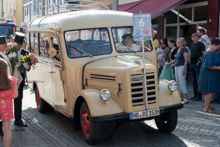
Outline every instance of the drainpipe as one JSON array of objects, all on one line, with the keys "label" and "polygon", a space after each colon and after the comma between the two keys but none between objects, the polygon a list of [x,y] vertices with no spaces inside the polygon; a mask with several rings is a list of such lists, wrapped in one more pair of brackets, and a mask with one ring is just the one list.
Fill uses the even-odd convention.
[{"label": "drainpipe", "polygon": [[1,18],[3,18],[3,0],[1,0],[1,11],[2,9],[1,14]]},{"label": "drainpipe", "polygon": [[118,11],[118,0],[113,0],[113,3],[112,10],[114,10]]}]

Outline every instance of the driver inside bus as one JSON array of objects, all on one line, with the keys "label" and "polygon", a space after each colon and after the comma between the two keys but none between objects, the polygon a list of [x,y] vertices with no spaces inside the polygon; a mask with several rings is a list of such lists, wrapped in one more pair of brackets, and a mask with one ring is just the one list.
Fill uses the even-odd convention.
[{"label": "driver inside bus", "polygon": [[[78,57],[83,56],[83,53],[82,53],[76,50],[80,50],[83,51],[83,41],[80,39],[75,40],[77,41],[73,41],[75,42],[71,45],[73,48],[71,48],[71,53],[72,57]],[[74,47],[76,49],[73,49]]]},{"label": "driver inside bus", "polygon": [[116,45],[116,50],[119,52],[135,52],[140,51],[141,46],[140,48],[140,46],[133,43],[134,42],[133,37],[134,36],[130,33],[128,34],[124,34],[122,37],[122,42],[117,44]]}]

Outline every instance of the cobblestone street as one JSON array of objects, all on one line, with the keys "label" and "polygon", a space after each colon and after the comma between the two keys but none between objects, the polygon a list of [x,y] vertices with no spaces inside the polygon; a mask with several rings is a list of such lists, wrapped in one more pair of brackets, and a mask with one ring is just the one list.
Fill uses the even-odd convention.
[{"label": "cobblestone street", "polygon": [[[184,106],[184,108],[178,111],[178,123],[177,127],[173,133],[169,134],[165,134],[158,131],[155,125],[154,121],[136,122],[124,124],[118,127],[110,138],[100,141],[96,146],[143,146],[163,146],[163,147],[167,146],[171,147],[180,146],[182,147],[187,146],[201,146],[220,147],[220,109],[219,104],[213,104],[214,107],[216,107],[216,114],[203,113],[203,109],[204,97],[202,101],[196,102],[190,101],[190,103]],[[49,146],[53,147],[57,146],[58,147],[64,146],[65,147],[69,146],[73,147],[78,146],[89,146],[83,139],[80,131],[74,131],[73,120],[64,116],[57,111],[50,113],[41,114],[36,110],[35,96],[33,92],[26,88],[24,91],[23,108],[23,117],[28,124],[28,128],[21,128],[13,126],[13,121],[11,122],[12,136],[12,147],[45,147]],[[192,86],[188,84],[189,96],[190,98],[192,95]],[[3,140],[0,136],[0,146],[3,147]]]}]

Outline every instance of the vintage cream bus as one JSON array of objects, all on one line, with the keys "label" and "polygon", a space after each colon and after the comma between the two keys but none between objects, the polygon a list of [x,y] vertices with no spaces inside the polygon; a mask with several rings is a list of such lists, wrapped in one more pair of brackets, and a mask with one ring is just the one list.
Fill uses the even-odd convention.
[{"label": "vintage cream bus", "polygon": [[[131,121],[140,121],[154,119],[159,130],[167,133],[171,132],[175,129],[177,122],[177,110],[183,107],[177,88],[177,84],[173,81],[162,80],[158,80],[156,52],[152,41],[144,41],[145,66],[142,54],[141,43],[133,40],[133,25],[131,13],[106,10],[87,10],[53,15],[35,19],[28,26],[26,33],[27,44],[27,49],[38,58],[39,63],[27,73],[28,86],[35,91],[37,107],[41,113],[55,109],[66,116],[74,119],[74,125],[76,129],[81,129],[83,135],[86,141],[91,144],[98,140],[106,137],[112,133],[114,129],[115,122],[120,120]],[[146,79],[146,86],[143,85]]]}]

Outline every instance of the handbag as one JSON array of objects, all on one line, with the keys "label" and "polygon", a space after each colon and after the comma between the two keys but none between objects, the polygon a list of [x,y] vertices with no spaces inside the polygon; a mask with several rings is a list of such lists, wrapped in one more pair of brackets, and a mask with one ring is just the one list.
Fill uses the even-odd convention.
[{"label": "handbag", "polygon": [[203,59],[203,56],[202,56],[200,57],[199,57],[196,64],[200,67],[201,67]]}]

